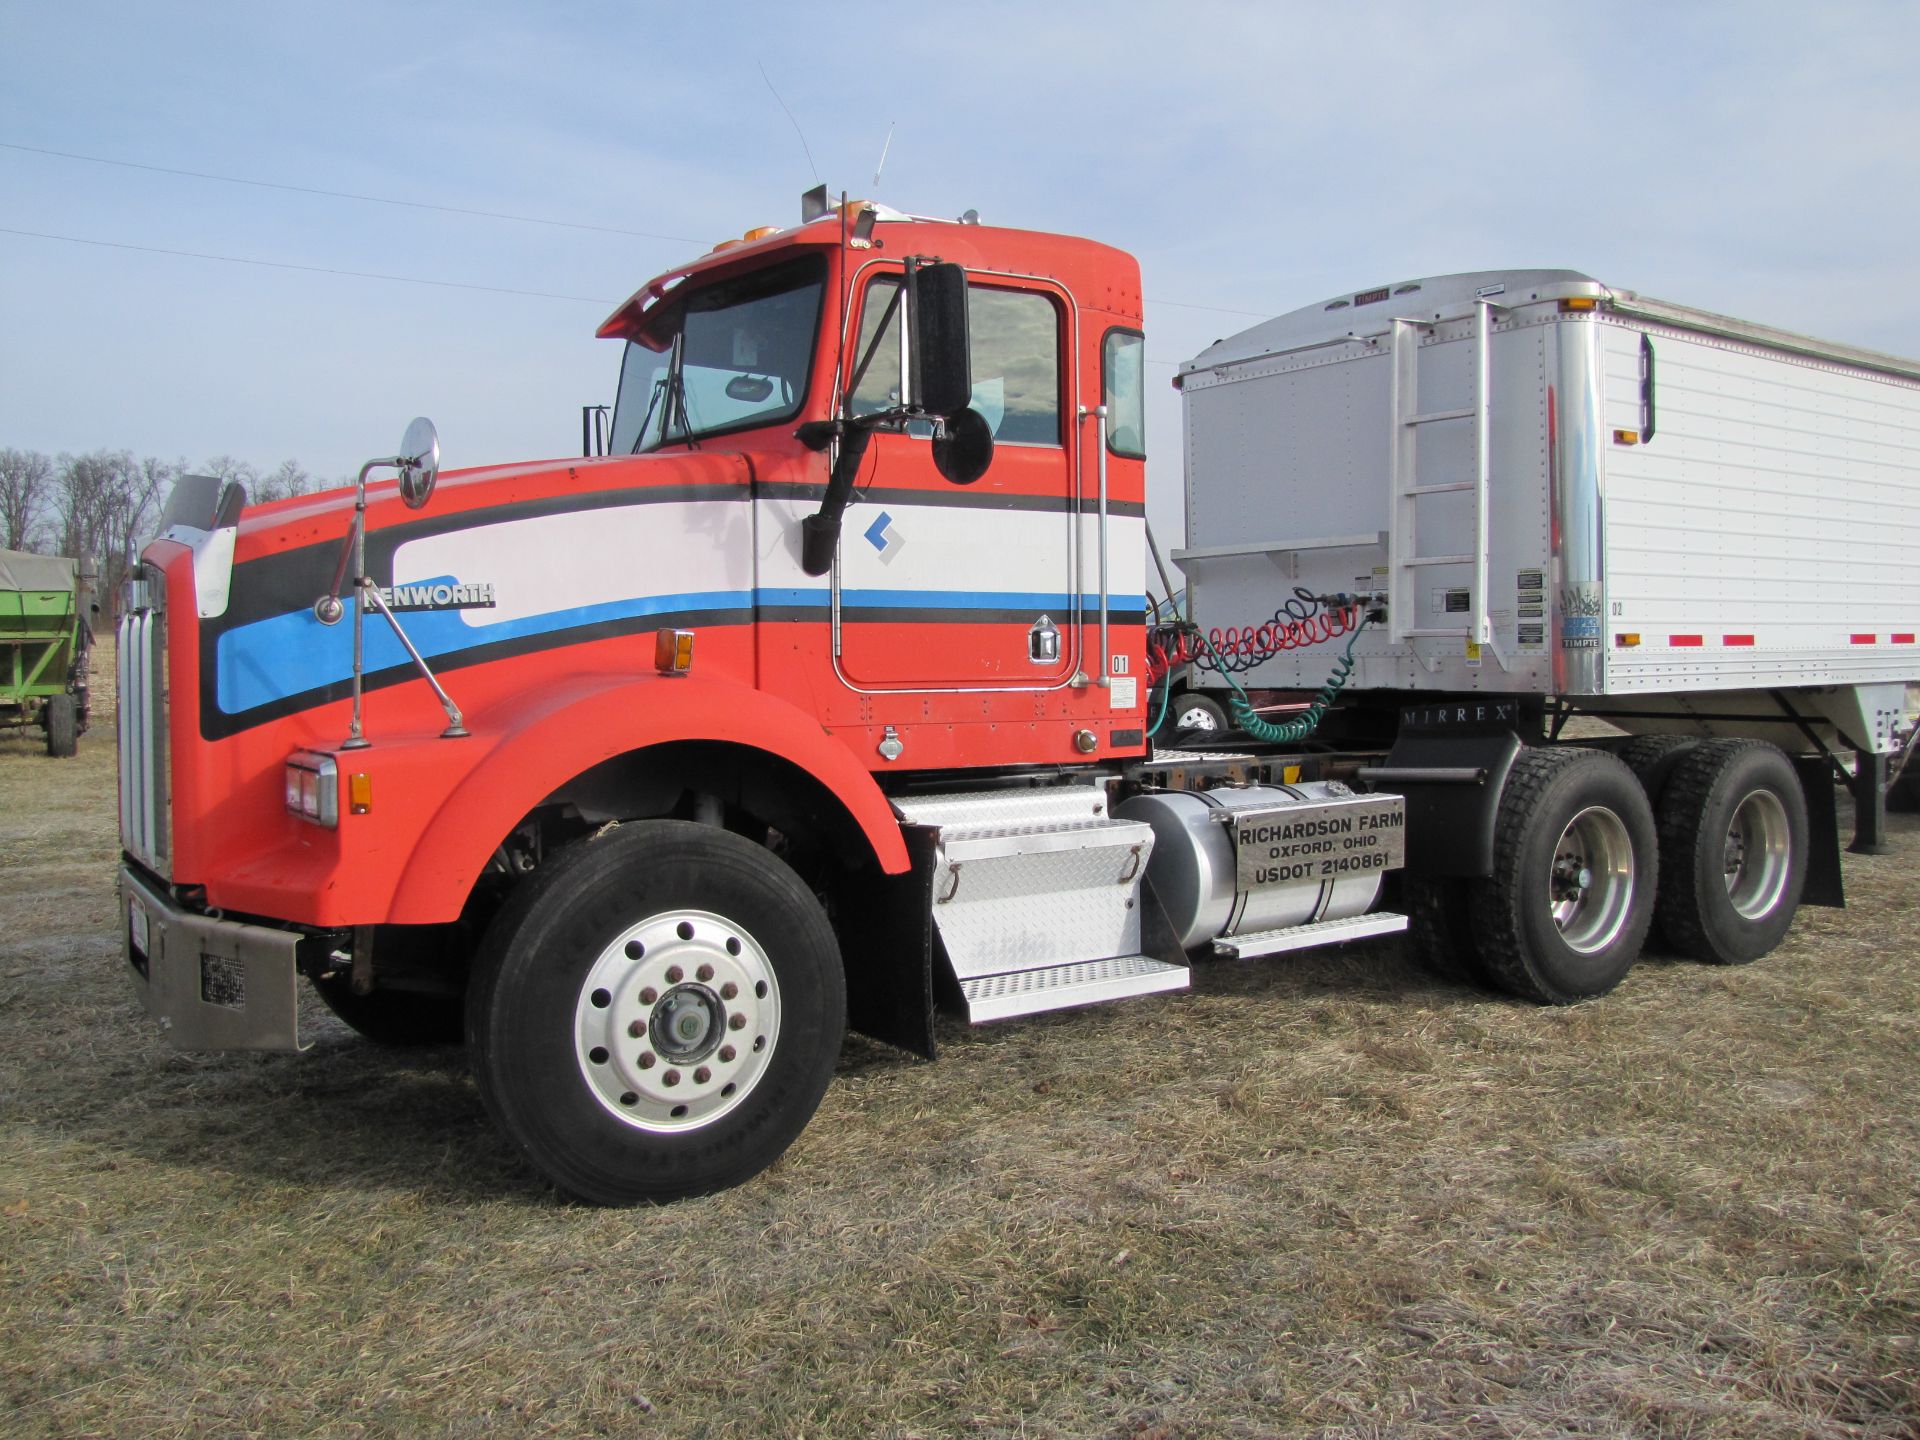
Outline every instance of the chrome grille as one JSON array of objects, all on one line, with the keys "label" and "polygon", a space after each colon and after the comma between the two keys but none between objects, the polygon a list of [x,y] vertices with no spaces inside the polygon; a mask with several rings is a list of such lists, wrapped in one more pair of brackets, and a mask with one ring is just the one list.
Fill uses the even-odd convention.
[{"label": "chrome grille", "polygon": [[118,745],[121,839],[124,850],[161,876],[171,878],[166,709],[167,680],[164,613],[144,603],[165,593],[163,577],[149,569],[146,581],[132,585],[118,631]]}]

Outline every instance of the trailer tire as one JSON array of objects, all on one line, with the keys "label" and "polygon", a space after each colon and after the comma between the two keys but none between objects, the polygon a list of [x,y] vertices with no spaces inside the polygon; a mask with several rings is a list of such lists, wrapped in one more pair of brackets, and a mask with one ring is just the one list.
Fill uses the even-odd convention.
[{"label": "trailer tire", "polygon": [[819,902],[791,870],[762,847],[713,827],[667,819],[624,824],[556,855],[507,900],[484,940],[468,995],[467,1033],[475,1077],[488,1110],[534,1166],[566,1194],[594,1204],[619,1205],[684,1198],[738,1185],[774,1162],[810,1120],[831,1077],[845,1028],[845,982],[837,943]]},{"label": "trailer tire", "polygon": [[1635,737],[1615,752],[1639,780],[1657,814],[1661,796],[1673,771],[1683,757],[1702,742],[1700,737],[1672,735],[1647,735]]},{"label": "trailer tire", "polygon": [[1419,967],[1443,981],[1487,989],[1491,982],[1472,930],[1471,889],[1475,881],[1449,877],[1435,877],[1401,873],[1401,898],[1407,914],[1406,948],[1410,959]]},{"label": "trailer tire", "polygon": [[1566,1004],[1612,991],[1636,962],[1653,917],[1658,865],[1654,821],[1644,790],[1623,761],[1598,750],[1573,748],[1523,750],[1515,760],[1498,805],[1493,875],[1472,888],[1472,928],[1488,974],[1502,987],[1539,1003]]},{"label": "trailer tire", "polygon": [[1657,916],[1663,939],[1678,952],[1709,963],[1744,965],[1777,947],[1793,920],[1804,884],[1809,832],[1806,800],[1793,765],[1777,747],[1760,740],[1705,741],[1681,761],[1664,792],[1659,809],[1659,831],[1663,861]]},{"label": "trailer tire", "polygon": [[70,694],[57,694],[48,699],[44,716],[47,738],[47,753],[51,758],[68,758],[76,755],[78,736],[77,710],[74,699]]},{"label": "trailer tire", "polygon": [[1174,733],[1178,736],[1205,734],[1224,734],[1232,728],[1225,708],[1210,696],[1196,692],[1185,692],[1176,696],[1171,709]]},{"label": "trailer tire", "polygon": [[365,995],[355,994],[345,974],[313,979],[313,987],[329,1011],[355,1032],[375,1044],[392,1048],[415,1048],[461,1044],[464,1038],[464,1001],[459,995],[379,989]]}]

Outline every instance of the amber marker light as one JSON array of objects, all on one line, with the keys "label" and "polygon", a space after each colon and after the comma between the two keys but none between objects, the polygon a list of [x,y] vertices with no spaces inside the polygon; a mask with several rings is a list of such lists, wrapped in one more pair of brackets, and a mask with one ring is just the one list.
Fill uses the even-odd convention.
[{"label": "amber marker light", "polygon": [[1615,443],[1622,445],[1634,445],[1639,443],[1640,437],[1640,431],[1629,429],[1615,429],[1614,434]]},{"label": "amber marker light", "polygon": [[656,631],[655,664],[657,670],[666,675],[684,675],[691,669],[695,631],[666,628]]},{"label": "amber marker light", "polygon": [[1589,312],[1596,311],[1599,306],[1597,297],[1585,296],[1566,297],[1559,301],[1559,309],[1564,312]]},{"label": "amber marker light", "polygon": [[1621,648],[1631,648],[1638,647],[1641,643],[1641,635],[1637,632],[1626,632],[1616,634],[1616,645]]},{"label": "amber marker light", "polygon": [[371,778],[369,772],[355,772],[349,775],[349,805],[350,813],[358,815],[371,813]]}]

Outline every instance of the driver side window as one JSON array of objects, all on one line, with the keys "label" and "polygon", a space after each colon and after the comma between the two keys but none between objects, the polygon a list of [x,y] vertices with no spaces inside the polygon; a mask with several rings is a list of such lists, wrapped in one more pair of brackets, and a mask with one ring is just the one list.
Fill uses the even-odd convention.
[{"label": "driver side window", "polygon": [[[1060,326],[1054,302],[1042,294],[969,283],[968,300],[973,388],[971,406],[985,418],[998,443],[1060,445]],[[850,398],[853,414],[871,414],[899,404],[901,391],[899,342],[902,307],[895,307],[866,371]],[[866,354],[900,285],[898,276],[880,276],[867,285],[853,364]]]}]

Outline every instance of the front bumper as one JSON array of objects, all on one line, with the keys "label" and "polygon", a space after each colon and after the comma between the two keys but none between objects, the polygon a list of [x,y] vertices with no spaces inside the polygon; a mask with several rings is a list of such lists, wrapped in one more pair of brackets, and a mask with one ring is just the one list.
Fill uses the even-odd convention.
[{"label": "front bumper", "polygon": [[119,873],[123,953],[141,1001],[171,1045],[184,1050],[235,1049],[297,1051],[306,1048],[299,1040],[297,1006],[299,976],[296,960],[299,934],[204,915],[180,908],[166,892],[125,863]]}]

